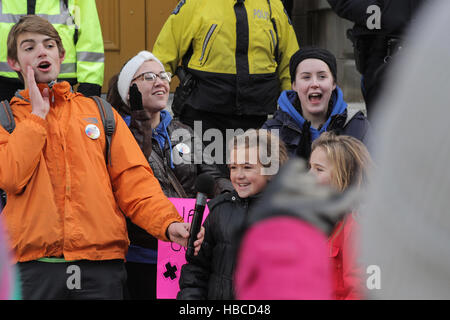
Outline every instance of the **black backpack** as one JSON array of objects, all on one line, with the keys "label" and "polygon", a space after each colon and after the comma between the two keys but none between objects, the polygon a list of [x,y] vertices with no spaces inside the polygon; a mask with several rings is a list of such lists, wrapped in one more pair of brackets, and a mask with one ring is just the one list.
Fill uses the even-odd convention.
[{"label": "black backpack", "polygon": [[[114,115],[111,104],[104,99],[97,96],[88,97],[95,101],[99,111],[104,127],[105,134],[106,140],[106,145],[105,160],[107,165],[111,165],[111,156],[110,147],[112,139],[112,136],[115,130],[116,125]],[[5,100],[0,102],[0,123],[7,132],[12,133],[15,128],[15,122],[11,108],[9,102]],[[5,207],[6,203],[6,192],[0,189],[0,203],[1,205],[0,210]]]}]

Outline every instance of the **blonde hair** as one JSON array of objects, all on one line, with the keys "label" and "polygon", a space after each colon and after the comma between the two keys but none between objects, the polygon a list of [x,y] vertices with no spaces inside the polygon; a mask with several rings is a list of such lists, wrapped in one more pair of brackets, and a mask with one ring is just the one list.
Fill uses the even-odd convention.
[{"label": "blonde hair", "polygon": [[331,173],[331,179],[333,186],[337,188],[340,191],[345,191],[350,185],[359,188],[365,183],[366,183],[368,171],[372,168],[373,165],[371,157],[365,145],[360,141],[354,137],[343,135],[337,135],[332,132],[323,132],[312,144],[312,152],[318,148],[322,148],[334,168]]},{"label": "blonde hair", "polygon": [[233,137],[229,144],[229,150],[235,150],[242,147],[249,149],[255,147],[257,148],[257,155],[252,155],[265,169],[263,175],[274,175],[278,173],[279,168],[287,162],[288,158],[288,153],[285,144],[281,141],[277,135],[273,135],[270,131],[263,129],[249,129],[243,133],[233,136]]}]

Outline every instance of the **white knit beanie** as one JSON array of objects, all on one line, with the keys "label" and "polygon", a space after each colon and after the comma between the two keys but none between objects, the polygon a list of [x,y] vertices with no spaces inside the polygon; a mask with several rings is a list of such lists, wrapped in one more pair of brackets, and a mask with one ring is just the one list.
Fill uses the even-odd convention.
[{"label": "white knit beanie", "polygon": [[164,67],[160,60],[155,57],[151,52],[147,51],[141,51],[134,57],[129,60],[123,67],[119,75],[118,80],[117,87],[118,85],[118,91],[124,103],[128,105],[128,95],[131,82],[136,72],[144,62],[149,60],[153,60],[160,64],[163,70],[165,71]]}]

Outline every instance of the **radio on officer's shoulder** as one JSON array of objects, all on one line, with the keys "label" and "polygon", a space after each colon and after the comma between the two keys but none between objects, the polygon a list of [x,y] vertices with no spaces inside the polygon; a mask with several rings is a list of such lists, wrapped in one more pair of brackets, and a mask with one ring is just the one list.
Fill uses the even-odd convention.
[{"label": "radio on officer's shoulder", "polygon": [[178,66],[175,73],[178,77],[180,81],[180,85],[176,88],[172,105],[172,110],[175,117],[179,117],[182,113],[185,102],[192,92],[192,91],[196,84],[196,82],[192,74],[188,72],[186,68],[182,66]]}]

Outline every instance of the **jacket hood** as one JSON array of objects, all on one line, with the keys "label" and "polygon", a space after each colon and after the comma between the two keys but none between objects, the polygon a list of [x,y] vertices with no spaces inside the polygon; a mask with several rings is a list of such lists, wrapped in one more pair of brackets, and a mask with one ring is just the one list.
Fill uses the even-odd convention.
[{"label": "jacket hood", "polygon": [[[322,126],[319,130],[312,127],[310,128],[313,139],[316,139],[321,133],[326,131],[327,128],[330,123],[333,116],[344,113],[347,108],[347,104],[344,100],[342,90],[337,85],[336,88],[332,94],[331,98],[333,106],[332,112],[326,122]],[[290,115],[299,127],[302,128],[305,121],[306,121],[300,113],[296,109],[293,104],[297,96],[296,91],[292,90],[287,90],[282,92],[278,100],[278,103],[281,110]]]}]

